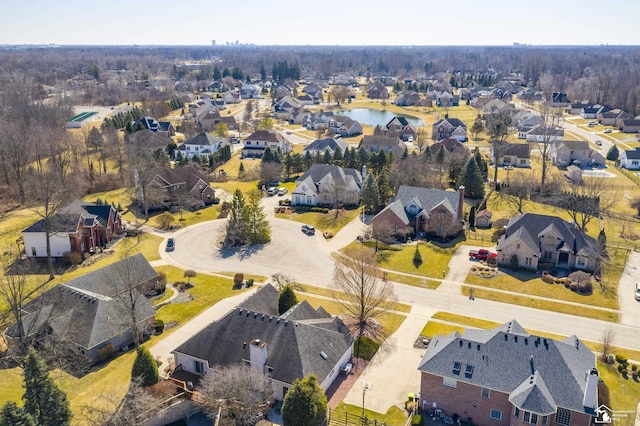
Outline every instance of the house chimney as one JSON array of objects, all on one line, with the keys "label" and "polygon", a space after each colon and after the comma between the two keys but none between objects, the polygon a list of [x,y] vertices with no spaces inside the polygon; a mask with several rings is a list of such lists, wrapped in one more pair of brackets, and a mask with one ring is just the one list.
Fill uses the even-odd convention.
[{"label": "house chimney", "polygon": [[267,349],[266,342],[262,341],[259,339],[254,339],[250,345],[250,362],[251,368],[263,374],[267,359]]},{"label": "house chimney", "polygon": [[464,218],[464,210],[463,212],[464,202],[465,189],[464,185],[461,185],[458,190],[459,195],[458,208],[458,215],[457,220],[461,222]]},{"label": "house chimney", "polygon": [[362,177],[361,178],[363,183],[366,179],[367,168],[366,165],[363,165],[362,167],[362,171],[361,173]]},{"label": "house chimney", "polygon": [[587,372],[586,378],[586,382],[583,400],[583,406],[592,409],[596,409],[598,401],[598,396],[597,387],[599,379],[599,374],[597,368],[593,367],[590,371]]}]

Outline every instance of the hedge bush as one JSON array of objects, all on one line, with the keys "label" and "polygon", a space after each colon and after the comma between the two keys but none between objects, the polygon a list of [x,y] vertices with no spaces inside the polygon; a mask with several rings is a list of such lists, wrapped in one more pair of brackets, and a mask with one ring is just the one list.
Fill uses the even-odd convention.
[{"label": "hedge bush", "polygon": [[411,424],[415,426],[420,425],[422,424],[422,420],[421,415],[417,414],[415,415],[414,415],[412,419]]},{"label": "hedge bush", "polygon": [[620,364],[624,364],[628,363],[628,357],[622,354],[617,354],[615,355],[616,361]]},{"label": "hedge bush", "polygon": [[379,343],[368,337],[364,336],[359,336],[354,343],[354,357],[366,360],[371,360],[377,351],[379,347]]}]

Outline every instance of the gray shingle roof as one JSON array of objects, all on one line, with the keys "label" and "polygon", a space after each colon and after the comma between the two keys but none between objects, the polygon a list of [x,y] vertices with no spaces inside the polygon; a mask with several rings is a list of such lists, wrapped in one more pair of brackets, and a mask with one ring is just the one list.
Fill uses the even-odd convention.
[{"label": "gray shingle roof", "polygon": [[517,234],[526,244],[535,248],[534,252],[540,253],[538,242],[540,234],[548,227],[553,226],[561,235],[565,245],[568,250],[576,254],[582,250],[593,252],[595,251],[596,243],[594,239],[582,232],[574,225],[564,220],[554,216],[543,215],[530,213],[526,213],[512,218],[508,224],[504,235],[497,246],[498,251],[508,242],[512,240],[512,235]]},{"label": "gray shingle roof", "polygon": [[[510,400],[515,404],[524,404],[519,408],[543,414],[548,413],[553,405],[579,412],[588,412],[582,404],[586,385],[586,375],[595,365],[595,355],[577,337],[573,336],[562,341],[558,341],[526,333],[517,322],[514,320],[492,330],[468,330],[462,335],[456,332],[446,336],[434,336],[418,368],[422,372],[448,378],[497,391],[510,394]],[[454,362],[459,362],[461,369],[458,374],[454,374]],[[471,374],[466,374],[467,366],[471,366]],[[531,384],[532,371],[536,373]]]},{"label": "gray shingle roof", "polygon": [[212,146],[217,144],[221,144],[228,141],[222,138],[216,137],[204,132],[202,132],[192,138],[187,140],[182,144],[185,145]]},{"label": "gray shingle roof", "polygon": [[323,139],[317,139],[312,142],[303,149],[304,152],[311,151],[323,151],[327,149],[330,149],[335,152],[338,147],[341,151],[343,153],[348,149],[348,145],[342,138],[338,139],[330,138],[325,138]]},{"label": "gray shingle roof", "polygon": [[[266,366],[273,369],[270,374],[273,379],[291,384],[296,378],[301,378],[313,373],[321,380],[328,375],[352,344],[352,337],[348,334],[335,331],[335,318],[321,318],[322,312],[311,309],[303,303],[301,309],[296,316],[304,311],[316,320],[316,324],[302,320],[293,320],[249,310],[238,306],[218,321],[211,324],[177,348],[174,352],[185,354],[208,361],[209,366],[238,364],[250,359],[249,346],[250,342],[256,339],[266,343],[267,355]],[[258,291],[253,297],[261,297],[262,291],[271,285],[267,285]],[[272,290],[266,290],[267,298],[271,298]],[[326,357],[320,356],[323,351]]]},{"label": "gray shingle roof", "polygon": [[[128,330],[125,307],[126,303],[126,279],[139,284],[157,277],[157,273],[140,253],[133,256],[55,287],[25,305],[24,329],[29,334],[39,331],[42,326],[49,324],[54,332],[85,348],[90,349]],[[141,322],[155,316],[155,311],[142,294],[138,294],[136,305],[137,318]]]},{"label": "gray shingle roof", "polygon": [[640,148],[636,148],[638,149],[630,150],[625,150],[624,153],[627,159],[640,159]]},{"label": "gray shingle roof", "polygon": [[348,180],[354,179],[358,186],[362,186],[362,181],[360,173],[354,169],[344,169],[336,165],[326,164],[313,164],[305,173],[295,181],[299,183],[310,177],[314,183],[320,182],[326,175],[331,174],[334,180],[335,184],[339,186],[346,185]]},{"label": "gray shingle roof", "polygon": [[400,200],[405,207],[412,199],[417,198],[425,211],[429,212],[435,207],[443,202],[443,200],[448,200],[450,205],[454,212],[458,210],[459,192],[455,191],[450,191],[402,185],[398,190],[394,200]]},{"label": "gray shingle roof", "polygon": [[[91,219],[90,227],[93,220],[97,219],[100,224],[105,227],[107,226],[109,217],[112,207],[108,205],[104,206],[99,206],[93,203],[80,200],[76,200],[58,211],[50,218],[50,232],[67,232],[71,233],[76,231],[81,216],[86,220]],[[21,232],[45,232],[45,223],[43,218]]]}]

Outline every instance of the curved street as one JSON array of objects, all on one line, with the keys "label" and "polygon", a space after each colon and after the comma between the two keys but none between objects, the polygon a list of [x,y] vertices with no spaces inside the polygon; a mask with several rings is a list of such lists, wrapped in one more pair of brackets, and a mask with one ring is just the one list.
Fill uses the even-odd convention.
[{"label": "curved street", "polygon": [[[620,324],[482,299],[471,300],[460,291],[471,264],[466,251],[478,247],[462,245],[448,264],[450,271],[435,291],[393,282],[398,301],[412,306],[407,318],[393,335],[389,337],[360,378],[376,384],[366,395],[365,408],[384,413],[389,406],[405,400],[407,392],[419,391],[420,376],[416,370],[425,349],[414,348],[413,344],[424,326],[436,312],[441,311],[503,323],[514,319],[527,329],[570,336],[575,335],[584,340],[599,342],[607,328],[614,331],[617,346],[640,350],[640,303],[635,301],[629,289],[633,287],[640,264],[640,253],[632,252],[620,283]],[[173,236],[176,241],[175,252],[165,252],[163,243],[160,248],[161,260],[151,263],[155,265],[167,264],[204,273],[239,272],[269,276],[276,272],[284,272],[301,282],[323,287],[331,286],[334,262],[332,253],[354,241],[363,231],[362,217],[357,217],[331,239],[325,240],[320,233],[309,237],[300,231],[301,223],[274,217],[273,206],[277,205],[278,197],[268,197],[261,200],[272,228],[272,242],[264,246],[245,250],[221,250],[218,243],[222,240],[226,218],[190,226],[170,234],[156,233],[165,237]],[[171,351],[213,321],[218,319],[249,295],[245,293],[222,301],[208,309],[153,346],[150,350],[156,359],[171,361]],[[359,406],[362,402],[362,389],[354,385],[343,399],[345,403]]]}]

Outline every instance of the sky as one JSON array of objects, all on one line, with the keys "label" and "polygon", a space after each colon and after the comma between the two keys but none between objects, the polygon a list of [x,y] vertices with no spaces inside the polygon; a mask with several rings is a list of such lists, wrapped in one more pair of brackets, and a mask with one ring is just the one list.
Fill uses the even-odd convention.
[{"label": "sky", "polygon": [[0,45],[32,44],[85,45],[211,45],[214,39],[218,45],[229,43],[268,45],[399,45],[403,46],[456,45],[511,45],[515,43],[537,45],[640,45],[640,32],[637,28],[637,20],[640,15],[640,0],[539,0],[528,2],[521,0],[456,0],[452,1],[404,0],[399,2],[376,0],[325,0],[317,2],[294,0],[128,0],[93,1],[83,0],[4,0],[0,6]]}]

